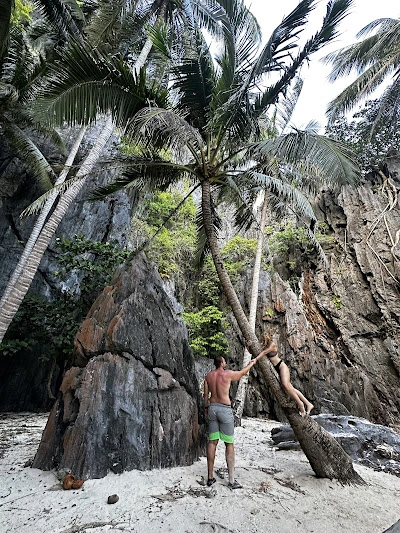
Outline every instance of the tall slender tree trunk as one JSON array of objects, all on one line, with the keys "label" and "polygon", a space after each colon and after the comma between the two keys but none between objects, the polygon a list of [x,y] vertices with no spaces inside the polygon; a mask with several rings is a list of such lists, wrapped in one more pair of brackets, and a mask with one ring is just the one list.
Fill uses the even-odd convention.
[{"label": "tall slender tree trunk", "polygon": [[[57,198],[59,194],[57,190],[54,190],[47,199],[44,206],[37,219],[17,265],[14,270],[0,301],[0,310],[5,305],[20,275],[22,274],[25,264],[29,258],[34,245]],[[64,168],[57,179],[54,185],[61,185],[65,180],[73,163],[86,131],[87,127],[82,127],[66,160]]]},{"label": "tall slender tree trunk", "polygon": [[[253,271],[249,316],[249,323],[254,333],[255,331],[256,315],[257,310],[259,283],[263,247],[264,243],[264,233],[266,220],[266,216],[268,204],[268,199],[265,191],[261,210],[259,234],[257,241],[257,247]],[[235,415],[239,423],[242,417],[247,390],[249,374],[245,374],[240,380],[236,394],[235,403]],[[247,366],[251,359],[251,354],[245,347],[243,357],[243,367]]]},{"label": "tall slender tree trunk", "polygon": [[99,158],[114,129],[112,118],[109,116],[102,131],[78,172],[76,177],[80,179],[71,186],[65,193],[61,195],[57,205],[50,217],[43,227],[35,243],[32,248],[29,259],[25,263],[22,274],[19,277],[7,300],[0,311],[0,343],[3,338],[9,326],[25,296],[31,284],[39,266],[42,258],[53,236],[71,204],[85,184],[89,174],[95,164]]},{"label": "tall slender tree trunk", "polygon": [[[270,362],[263,357],[258,363],[258,369],[267,383],[268,387],[283,410],[311,466],[317,477],[335,479],[348,484],[364,484],[363,480],[354,469],[351,459],[336,440],[310,416],[300,417],[297,406],[284,392]],[[202,185],[202,213],[204,226],[213,261],[220,281],[227,299],[238,324],[239,328],[245,339],[250,340],[249,350],[253,356],[257,356],[262,349],[243,310],[232,284],[219,251],[218,243],[213,224],[211,205],[211,186],[209,180],[203,180]]]}]

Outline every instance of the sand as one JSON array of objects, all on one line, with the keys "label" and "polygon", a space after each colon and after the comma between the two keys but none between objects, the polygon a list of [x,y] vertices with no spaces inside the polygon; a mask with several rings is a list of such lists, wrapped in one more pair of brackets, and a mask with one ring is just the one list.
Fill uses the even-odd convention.
[{"label": "sand", "polygon": [[[270,430],[280,424],[272,420],[244,419],[242,427],[236,429],[236,477],[243,485],[243,489],[230,490],[227,485],[224,445],[220,443],[217,450],[216,467],[217,482],[210,489],[201,484],[206,474],[206,461],[205,456],[191,466],[145,471],[132,471],[117,475],[111,473],[103,479],[87,480],[80,490],[63,490],[55,473],[42,471],[26,466],[33,460],[48,415],[28,413],[14,414],[1,413],[0,419],[0,533],[72,533],[81,532],[194,533],[222,532],[247,533],[381,533],[400,519],[400,478],[355,464],[355,468],[365,481],[366,486],[343,486],[335,481],[316,478],[302,451],[276,451],[270,438]],[[114,504],[107,504],[108,495],[118,494],[119,500]]]}]

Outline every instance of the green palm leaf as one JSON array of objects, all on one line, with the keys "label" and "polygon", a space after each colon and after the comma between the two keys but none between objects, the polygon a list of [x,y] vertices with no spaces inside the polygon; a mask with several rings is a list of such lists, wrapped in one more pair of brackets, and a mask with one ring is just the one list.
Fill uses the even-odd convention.
[{"label": "green palm leaf", "polygon": [[[331,81],[354,72],[358,74],[357,79],[353,82],[328,105],[328,114],[331,122],[343,112],[347,112],[363,99],[372,93],[386,79],[392,75],[392,85],[397,88],[397,81],[400,74],[399,68],[400,62],[400,20],[387,18],[376,20],[366,26],[359,32],[358,37],[363,37],[375,30],[375,35],[369,35],[361,41],[327,56],[324,61],[332,64]],[[396,89],[392,91],[389,87],[381,101],[382,106],[373,129],[377,126],[379,120],[382,116],[386,116],[394,123],[399,117],[399,108],[396,104]]]},{"label": "green palm leaf", "polygon": [[338,186],[345,184],[357,184],[359,179],[359,169],[353,158],[351,151],[343,144],[323,136],[319,135],[312,131],[305,131],[295,130],[290,133],[282,135],[274,139],[270,139],[253,144],[249,150],[249,154],[259,160],[263,158],[268,159],[275,157],[283,163],[291,165],[301,173],[307,175],[317,181],[325,181]]},{"label": "green palm leaf", "polygon": [[96,120],[99,114],[111,113],[116,124],[121,127],[125,127],[137,111],[146,104],[155,101],[162,106],[165,102],[166,91],[146,86],[146,76],[143,68],[137,77],[130,71],[125,62],[118,58],[106,58],[98,51],[93,50],[88,46],[74,44],[69,49],[61,52],[62,62],[50,68],[49,76],[45,87],[39,89],[37,103],[34,109],[39,118],[53,124],[87,124]]},{"label": "green palm leaf", "polygon": [[103,199],[116,192],[123,189],[141,190],[145,189],[150,190],[165,190],[171,185],[180,181],[190,170],[182,165],[175,164],[165,161],[150,160],[137,158],[126,162],[127,168],[118,179],[103,187],[96,188],[91,196],[91,200],[96,200]]},{"label": "green palm leaf", "polygon": [[49,176],[53,174],[51,167],[44,156],[39,149],[27,135],[15,124],[3,117],[2,122],[5,137],[17,154],[20,159],[27,164],[29,168],[32,172],[33,176],[41,185],[46,190],[52,188],[52,183]]},{"label": "green palm leaf", "polygon": [[203,164],[199,154],[205,147],[203,140],[198,131],[189,124],[184,118],[174,111],[160,108],[144,108],[136,114],[130,125],[130,129],[133,139],[146,146],[153,146],[170,150],[176,155],[187,156],[187,150],[191,153],[199,165]]}]

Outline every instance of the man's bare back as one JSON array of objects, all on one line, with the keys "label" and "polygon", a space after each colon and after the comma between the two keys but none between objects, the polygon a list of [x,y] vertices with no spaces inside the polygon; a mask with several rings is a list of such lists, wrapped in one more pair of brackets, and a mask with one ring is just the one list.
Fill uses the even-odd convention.
[{"label": "man's bare back", "polygon": [[[229,394],[230,385],[232,381],[239,381],[251,368],[258,360],[259,356],[254,359],[245,367],[241,371],[225,370],[226,364],[224,357],[219,367],[214,370],[209,372],[205,377],[204,386],[204,394],[205,406],[208,407],[209,403],[219,403],[230,406],[231,404]],[[211,393],[210,399],[209,397],[209,393]]]}]

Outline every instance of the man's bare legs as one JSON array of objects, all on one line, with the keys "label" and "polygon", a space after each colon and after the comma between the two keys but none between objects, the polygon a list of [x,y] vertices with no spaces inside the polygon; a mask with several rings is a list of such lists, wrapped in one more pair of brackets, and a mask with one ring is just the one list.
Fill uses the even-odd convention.
[{"label": "man's bare legs", "polygon": [[226,465],[227,463],[229,481],[230,483],[234,483],[235,458],[234,449],[234,444],[232,443],[225,443],[225,449]]},{"label": "man's bare legs", "polygon": [[207,458],[208,476],[208,480],[212,480],[214,473],[214,465],[216,453],[217,443],[218,445],[218,439],[216,440],[212,440],[208,442],[207,447]]}]

